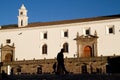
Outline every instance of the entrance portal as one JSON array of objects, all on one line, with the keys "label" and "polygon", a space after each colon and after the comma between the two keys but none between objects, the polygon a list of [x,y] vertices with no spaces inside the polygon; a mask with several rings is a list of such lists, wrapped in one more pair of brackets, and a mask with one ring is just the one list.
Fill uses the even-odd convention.
[{"label": "entrance portal", "polygon": [[81,35],[80,37],[78,32],[77,35],[75,39],[77,44],[77,56],[80,57],[96,57],[97,55],[97,39],[98,39],[96,31],[95,30],[95,34],[93,35]]},{"label": "entrance portal", "polygon": [[1,61],[4,62],[9,62],[14,61],[14,54],[15,50],[14,43],[12,46],[8,45],[3,46],[2,44],[1,47]]}]

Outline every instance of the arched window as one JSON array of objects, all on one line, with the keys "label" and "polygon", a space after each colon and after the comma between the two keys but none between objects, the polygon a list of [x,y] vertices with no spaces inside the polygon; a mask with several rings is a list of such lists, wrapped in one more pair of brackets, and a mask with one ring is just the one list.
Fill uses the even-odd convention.
[{"label": "arched window", "polygon": [[63,46],[64,52],[69,52],[69,47],[68,43],[64,43]]},{"label": "arched window", "polygon": [[42,54],[47,54],[47,45],[45,43],[42,47]]},{"label": "arched window", "polygon": [[23,20],[21,20],[21,26],[23,26]]},{"label": "arched window", "polygon": [[20,12],[20,15],[23,15],[23,12]]}]

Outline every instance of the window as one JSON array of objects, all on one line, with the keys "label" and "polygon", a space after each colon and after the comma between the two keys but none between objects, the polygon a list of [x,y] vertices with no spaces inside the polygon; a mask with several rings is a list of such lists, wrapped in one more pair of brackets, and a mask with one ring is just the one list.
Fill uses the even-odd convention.
[{"label": "window", "polygon": [[111,25],[107,26],[107,34],[114,34],[115,32],[114,25]]},{"label": "window", "polygon": [[64,31],[64,37],[68,37],[68,31]]},{"label": "window", "polygon": [[85,31],[86,35],[90,35],[90,30],[89,29],[85,29],[87,30]]},{"label": "window", "polygon": [[64,30],[62,30],[61,34],[64,39],[66,37],[67,39],[68,35],[68,30],[66,29]]},{"label": "window", "polygon": [[109,27],[109,32],[110,34],[114,33],[114,28],[112,26],[110,29]]},{"label": "window", "polygon": [[90,35],[90,28],[85,28],[83,29],[84,35]]},{"label": "window", "polygon": [[11,41],[12,40],[8,39],[7,38],[6,43],[11,43]]},{"label": "window", "polygon": [[47,54],[47,45],[45,43],[42,47],[42,54]]},{"label": "window", "polygon": [[44,32],[41,32],[41,39],[47,39],[48,37],[48,35],[46,31],[42,31]]},{"label": "window", "polygon": [[47,39],[47,32],[43,33],[43,38],[46,39]]},{"label": "window", "polygon": [[69,48],[68,43],[64,43],[63,46],[64,52],[69,52],[68,48],[68,46]]}]

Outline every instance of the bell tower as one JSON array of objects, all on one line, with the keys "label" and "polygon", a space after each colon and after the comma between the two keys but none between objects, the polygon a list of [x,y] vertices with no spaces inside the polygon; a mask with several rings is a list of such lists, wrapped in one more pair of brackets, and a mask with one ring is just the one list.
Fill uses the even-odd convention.
[{"label": "bell tower", "polygon": [[28,20],[27,11],[23,3],[20,9],[19,9],[18,22],[18,27],[24,27],[28,25]]}]

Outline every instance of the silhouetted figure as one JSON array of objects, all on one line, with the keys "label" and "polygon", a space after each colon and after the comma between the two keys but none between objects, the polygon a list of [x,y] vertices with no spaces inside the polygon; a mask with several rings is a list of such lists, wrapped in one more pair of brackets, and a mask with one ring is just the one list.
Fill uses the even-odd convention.
[{"label": "silhouetted figure", "polygon": [[2,70],[2,75],[1,73],[2,77],[2,80],[8,80],[8,77],[4,70]]},{"label": "silhouetted figure", "polygon": [[93,72],[93,67],[91,63],[90,67],[91,75]]},{"label": "silhouetted figure", "polygon": [[53,73],[56,73],[57,64],[56,61],[53,65]]},{"label": "silhouetted figure", "polygon": [[57,66],[57,74],[64,73],[65,71],[65,74],[68,74],[68,72],[65,67],[64,62],[64,54],[63,56],[64,49],[60,49],[62,50],[58,53],[57,58],[58,65]]},{"label": "silhouetted figure", "polygon": [[13,68],[11,68],[11,75],[13,75]]}]

